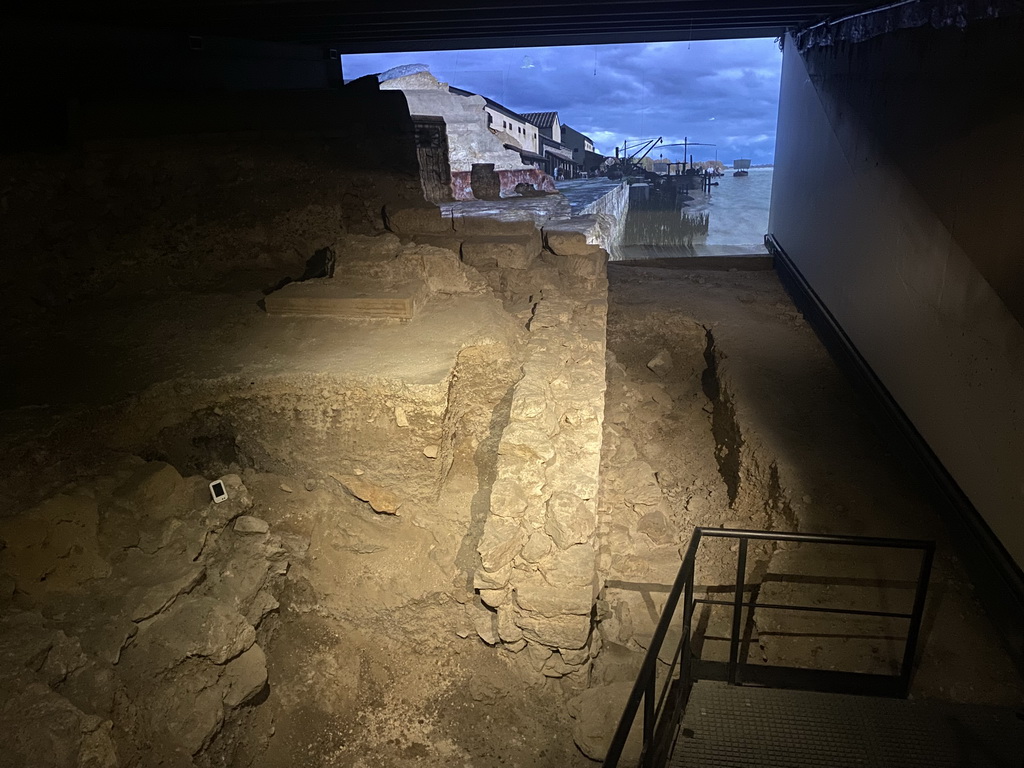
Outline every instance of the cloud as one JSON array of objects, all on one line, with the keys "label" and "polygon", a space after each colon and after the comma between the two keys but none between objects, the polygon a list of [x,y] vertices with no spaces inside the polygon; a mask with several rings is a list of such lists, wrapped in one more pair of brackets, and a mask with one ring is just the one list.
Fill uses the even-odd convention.
[{"label": "cloud", "polygon": [[[558,111],[561,121],[592,137],[599,150],[609,155],[625,141],[662,137],[670,146],[688,140],[688,150],[696,160],[718,158],[729,164],[734,158],[749,157],[756,163],[773,162],[782,53],[772,39],[538,48],[527,48],[350,55],[342,57],[346,79],[379,72],[400,64],[424,63],[439,80],[485,95],[517,112]],[[664,156],[682,160],[682,146],[660,149]]]}]

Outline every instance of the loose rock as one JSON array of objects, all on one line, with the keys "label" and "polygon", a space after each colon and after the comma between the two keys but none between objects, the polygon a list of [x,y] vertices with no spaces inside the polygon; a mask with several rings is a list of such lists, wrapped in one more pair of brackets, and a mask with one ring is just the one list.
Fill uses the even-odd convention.
[{"label": "loose rock", "polygon": [[233,527],[237,533],[246,534],[265,534],[269,532],[269,525],[266,521],[254,516],[244,515],[236,519]]}]

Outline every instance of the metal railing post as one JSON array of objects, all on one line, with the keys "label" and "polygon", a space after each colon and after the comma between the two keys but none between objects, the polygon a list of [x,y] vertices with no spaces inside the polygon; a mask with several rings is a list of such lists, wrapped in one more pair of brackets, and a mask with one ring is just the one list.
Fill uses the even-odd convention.
[{"label": "metal railing post", "polygon": [[732,685],[736,684],[737,678],[743,596],[745,585],[745,573],[748,543],[748,538],[744,537],[739,539],[739,549],[737,562],[736,586],[734,599],[728,670],[728,682]]},{"label": "metal railing post", "polygon": [[643,768],[653,768],[655,717],[655,700],[657,669],[656,663],[646,685],[644,696],[643,743],[643,753],[642,764]]},{"label": "metal railing post", "polygon": [[914,661],[926,599],[934,553],[934,543],[922,550],[922,556],[911,619],[906,640],[903,659],[900,670],[900,678],[903,696],[906,697],[909,693]]}]

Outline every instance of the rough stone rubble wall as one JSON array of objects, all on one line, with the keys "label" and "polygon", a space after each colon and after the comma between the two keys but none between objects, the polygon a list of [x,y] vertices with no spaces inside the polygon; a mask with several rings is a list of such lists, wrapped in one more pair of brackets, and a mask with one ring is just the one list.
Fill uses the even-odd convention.
[{"label": "rough stone rubble wall", "polygon": [[481,565],[474,582],[484,603],[494,609],[494,634],[484,640],[503,643],[510,651],[524,651],[531,664],[546,676],[557,677],[586,670],[592,654],[592,612],[599,586],[596,570],[597,499],[604,404],[607,295],[604,251],[585,244],[582,237],[566,238],[546,231],[549,260],[559,262],[560,271],[592,272],[568,292],[548,292],[534,307],[523,376],[514,389],[509,423],[499,442],[496,480],[492,487],[490,512],[479,547]]}]

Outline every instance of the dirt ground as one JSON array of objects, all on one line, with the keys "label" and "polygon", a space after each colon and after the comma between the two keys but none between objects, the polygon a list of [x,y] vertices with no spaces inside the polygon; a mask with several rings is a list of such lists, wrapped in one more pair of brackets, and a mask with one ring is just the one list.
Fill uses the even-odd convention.
[{"label": "dirt ground", "polygon": [[[665,580],[694,525],[933,539],[938,545],[912,695],[980,703],[1020,705],[1024,686],[977,602],[941,521],[912,475],[894,459],[860,402],[771,271],[723,271],[657,268],[611,264],[608,346],[616,361],[609,365],[602,493],[613,553],[606,597],[613,615],[603,626],[609,641],[644,647],[658,592],[641,597],[629,583]],[[874,641],[856,646],[835,641],[842,624],[812,627],[797,620],[786,628],[766,615],[756,620],[750,660],[892,674],[902,633],[888,626]],[[810,574],[864,578],[863,565],[833,549],[789,551],[757,550],[747,578],[756,581],[797,557]],[[734,584],[735,555],[719,547],[698,561],[698,581],[704,584]],[[647,513],[647,533],[641,537],[622,510],[644,495],[657,501],[671,525]],[[908,562],[902,557],[870,556],[871,578],[907,578]],[[712,656],[723,647],[728,615],[712,615],[704,644]],[[818,591],[773,585],[773,597],[828,603]],[[879,609],[877,596],[855,588],[837,597],[848,605]],[[917,561],[910,561],[909,580],[915,576]],[[906,584],[901,605],[909,608]]]},{"label": "dirt ground", "polygon": [[[613,265],[609,267],[608,368],[600,506],[604,589],[598,610],[601,650],[590,672],[591,698],[573,681],[544,678],[527,654],[487,645],[476,629],[491,618],[470,586],[498,444],[518,364],[516,321],[488,296],[439,303],[410,325],[315,320],[267,321],[252,285],[237,294],[148,296],[140,307],[87,308],[39,331],[39,338],[56,336],[81,361],[11,387],[6,436],[2,558],[29,552],[18,564],[41,576],[31,589],[5,578],[0,672],[20,695],[3,703],[4,730],[18,736],[0,758],[1,767],[43,748],[32,731],[57,712],[67,724],[67,749],[94,756],[90,765],[266,767],[585,766],[613,727],[622,695],[633,676],[693,525],[936,538],[939,548],[914,696],[1019,705],[1023,687],[979,608],[939,520],[867,422],[861,406],[771,272],[698,271]],[[345,489],[335,476],[394,479],[404,471],[412,487],[396,515],[380,514]],[[749,658],[800,662],[825,652],[762,625],[755,631]],[[433,408],[450,396],[462,403],[444,481],[422,443],[441,428]],[[147,413],[148,450],[128,450],[90,439],[92,425]],[[359,407],[361,446],[335,445],[328,439],[341,416],[313,410],[342,394]],[[698,569],[702,585],[730,584],[731,550],[710,550]],[[178,383],[203,376],[215,381],[199,415],[183,414]],[[234,393],[249,376],[282,402],[284,415],[263,403],[246,411]],[[890,644],[842,650],[826,663],[885,664]],[[232,476],[233,507],[211,505],[204,494],[209,478]],[[780,551],[756,549],[751,578],[780,567]],[[49,538],[39,542],[18,526],[21,519],[44,521]],[[81,373],[80,398],[60,401],[74,368]],[[152,573],[152,586],[141,594],[124,589],[141,572]],[[704,646],[714,654],[719,626],[711,620]],[[404,402],[412,426],[393,425]],[[205,630],[203,645],[179,630]],[[129,395],[133,408],[108,410]]]}]

